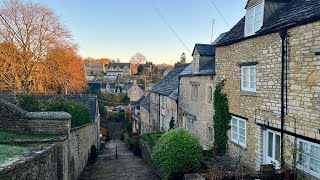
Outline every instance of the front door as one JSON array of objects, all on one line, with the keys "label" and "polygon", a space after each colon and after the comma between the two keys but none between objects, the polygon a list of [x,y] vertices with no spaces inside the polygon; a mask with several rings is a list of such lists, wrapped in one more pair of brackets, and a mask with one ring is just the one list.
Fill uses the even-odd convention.
[{"label": "front door", "polygon": [[274,131],[268,130],[267,129],[265,136],[265,149],[264,151],[266,164],[274,164],[276,169],[280,168],[280,160],[281,142],[280,133]]}]

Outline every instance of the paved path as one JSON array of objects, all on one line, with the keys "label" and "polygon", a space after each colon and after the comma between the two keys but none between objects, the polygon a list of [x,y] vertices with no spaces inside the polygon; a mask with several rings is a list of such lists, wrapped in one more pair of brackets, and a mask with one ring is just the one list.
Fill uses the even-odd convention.
[{"label": "paved path", "polygon": [[[160,178],[155,175],[153,170],[141,157],[137,157],[133,155],[133,153],[129,151],[127,146],[124,142],[119,140],[118,133],[115,141],[112,140],[106,144],[106,148],[104,150],[103,154],[99,155],[97,163],[92,165],[87,166],[79,179],[80,180],[159,180]],[[116,145],[118,148],[118,158],[115,157]],[[116,125],[116,129],[122,126]]]}]

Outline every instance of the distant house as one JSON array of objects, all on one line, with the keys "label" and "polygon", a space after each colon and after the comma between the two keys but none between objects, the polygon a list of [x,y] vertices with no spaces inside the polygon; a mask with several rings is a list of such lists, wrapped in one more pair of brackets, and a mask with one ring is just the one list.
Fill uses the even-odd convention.
[{"label": "distant house", "polygon": [[141,98],[136,101],[131,101],[129,107],[130,105],[130,112],[131,118],[132,130],[134,133],[139,132],[141,131],[141,127],[139,123],[140,121],[140,109],[141,109],[140,105],[141,101],[146,97],[142,96]]},{"label": "distant house", "polygon": [[215,47],[210,44],[196,44],[193,51],[193,60],[191,64],[185,69],[180,73],[179,78],[180,80],[179,93],[178,114],[179,126],[184,128],[198,137],[200,143],[205,150],[211,149],[213,144],[213,95],[215,86],[214,77],[215,73],[214,68],[215,63],[214,59],[215,55]]},{"label": "distant house", "polygon": [[129,63],[110,63],[106,65],[105,64],[106,70],[106,75],[109,76],[130,76],[131,74],[131,64]]},{"label": "distant house", "polygon": [[127,94],[127,95],[130,99],[130,101],[138,101],[144,94],[144,92],[137,83],[135,79],[133,83],[129,83],[125,84],[122,88],[122,92],[126,94]]},{"label": "distant house", "polygon": [[149,132],[161,132],[168,131],[169,127],[169,122],[173,117],[176,124],[177,122],[177,109],[178,105],[177,104],[179,89],[179,75],[186,67],[186,65],[178,68],[175,68],[168,73],[164,78],[155,85],[150,93],[150,115]]}]

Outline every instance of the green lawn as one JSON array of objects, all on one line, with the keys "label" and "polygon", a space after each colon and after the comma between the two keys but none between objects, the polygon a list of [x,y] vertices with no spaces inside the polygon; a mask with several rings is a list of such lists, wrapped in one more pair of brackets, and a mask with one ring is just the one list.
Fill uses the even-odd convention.
[{"label": "green lawn", "polygon": [[12,163],[12,162],[16,161],[18,157],[24,153],[25,153],[31,150],[32,148],[33,147],[17,146],[6,145],[0,144],[0,167],[3,166],[5,166]]},{"label": "green lawn", "polygon": [[49,139],[57,137],[56,135],[40,134],[32,134],[24,133],[14,132],[4,131],[0,131],[0,141],[4,141],[21,140],[34,140]]}]

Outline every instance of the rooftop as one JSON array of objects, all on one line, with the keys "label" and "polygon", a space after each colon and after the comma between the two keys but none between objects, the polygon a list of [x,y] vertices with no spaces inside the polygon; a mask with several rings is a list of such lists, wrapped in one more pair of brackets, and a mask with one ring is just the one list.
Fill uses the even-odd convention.
[{"label": "rooftop", "polygon": [[280,29],[293,27],[304,24],[312,22],[320,19],[320,0],[291,0],[287,5],[280,9],[275,13],[266,21],[262,27],[254,36],[244,37],[245,16],[221,39],[217,42],[216,46],[222,46],[231,44],[242,40],[251,38],[262,35],[279,31]]}]

